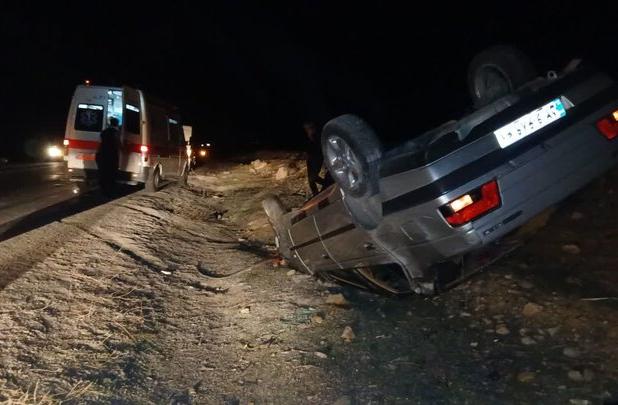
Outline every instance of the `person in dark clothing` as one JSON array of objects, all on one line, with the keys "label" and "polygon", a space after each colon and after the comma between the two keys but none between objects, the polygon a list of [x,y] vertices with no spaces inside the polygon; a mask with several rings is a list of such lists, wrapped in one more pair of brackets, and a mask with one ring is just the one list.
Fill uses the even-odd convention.
[{"label": "person in dark clothing", "polygon": [[322,185],[322,190],[334,182],[327,171],[325,178],[320,177],[320,173],[323,165],[323,156],[318,132],[316,124],[313,122],[305,122],[303,125],[304,130],[308,140],[308,144],[306,149],[307,155],[307,159],[306,161],[308,182],[313,196],[317,195],[320,191],[318,188],[318,184]]},{"label": "person in dark clothing", "polygon": [[101,141],[96,154],[96,161],[98,169],[99,181],[102,192],[107,196],[111,196],[114,192],[119,163],[119,148],[120,144],[119,137],[119,121],[115,118],[109,118],[110,126],[100,133],[100,137]]}]

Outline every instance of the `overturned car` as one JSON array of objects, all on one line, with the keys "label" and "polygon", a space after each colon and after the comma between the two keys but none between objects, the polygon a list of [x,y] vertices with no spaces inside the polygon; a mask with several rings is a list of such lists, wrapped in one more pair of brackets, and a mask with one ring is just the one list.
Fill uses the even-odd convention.
[{"label": "overturned car", "polygon": [[328,122],[322,130],[322,146],[326,165],[336,183],[305,203],[300,209],[288,211],[274,195],[262,202],[275,231],[278,250],[294,267],[329,278],[393,293],[413,292],[431,294],[464,278],[469,257],[504,243],[504,237],[542,211],[563,199],[606,171],[618,161],[618,84],[607,74],[573,60],[562,72],[550,72],[544,77],[537,76],[529,59],[511,47],[495,47],[479,54],[471,62],[468,79],[475,110],[458,121],[450,121],[435,129],[385,151],[375,133],[360,117],[345,114]]}]

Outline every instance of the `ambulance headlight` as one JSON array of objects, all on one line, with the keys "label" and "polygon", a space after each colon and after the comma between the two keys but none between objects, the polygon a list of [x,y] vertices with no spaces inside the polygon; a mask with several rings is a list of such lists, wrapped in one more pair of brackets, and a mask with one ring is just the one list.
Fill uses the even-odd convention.
[{"label": "ambulance headlight", "polygon": [[61,149],[57,146],[56,145],[52,145],[47,148],[47,155],[51,158],[57,158],[62,157],[63,153]]}]

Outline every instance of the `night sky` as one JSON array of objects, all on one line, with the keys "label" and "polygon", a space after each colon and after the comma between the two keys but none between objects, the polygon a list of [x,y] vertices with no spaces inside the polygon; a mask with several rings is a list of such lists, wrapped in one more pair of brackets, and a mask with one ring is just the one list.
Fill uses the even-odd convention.
[{"label": "night sky", "polygon": [[326,1],[248,2],[221,1],[200,6],[170,2],[165,8],[152,2],[131,6],[109,3],[51,3],[45,6],[4,5],[0,14],[2,93],[2,143],[0,155],[21,153],[25,140],[46,137],[62,138],[70,99],[75,86],[89,78],[94,84],[133,85],[179,106],[185,122],[193,125],[196,137],[222,145],[246,145],[258,142],[265,145],[295,146],[303,139],[302,122],[309,119],[322,123],[339,114],[350,112],[364,116],[386,140],[414,136],[442,122],[462,116],[469,104],[466,88],[466,68],[473,55],[487,46],[502,43],[515,45],[532,57],[540,72],[561,68],[573,57],[581,57],[613,72],[618,72],[616,53],[616,8],[594,7],[587,1],[564,6],[556,2],[525,5],[520,2],[495,2],[493,6],[454,9],[443,1],[433,10],[387,6],[384,1],[363,3]]}]

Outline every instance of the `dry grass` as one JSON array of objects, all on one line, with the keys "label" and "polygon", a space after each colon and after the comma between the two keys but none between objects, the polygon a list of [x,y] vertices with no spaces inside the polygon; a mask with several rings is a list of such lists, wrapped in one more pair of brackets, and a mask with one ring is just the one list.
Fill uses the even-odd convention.
[{"label": "dry grass", "polygon": [[39,392],[39,383],[37,381],[32,389],[28,389],[24,391],[20,389],[10,389],[5,386],[0,386],[0,404],[5,405],[48,405],[62,403],[46,392]]},{"label": "dry grass", "polygon": [[87,396],[91,397],[100,393],[95,390],[92,382],[79,381],[65,391],[55,395],[51,395],[47,392],[39,390],[39,381],[33,387],[26,390],[18,389],[12,389],[8,388],[4,385],[0,386],[0,405],[45,405],[60,404],[67,401],[77,402]]},{"label": "dry grass", "polygon": [[66,392],[62,393],[63,401],[77,401],[82,398],[86,396],[91,396],[98,393],[95,389],[93,383],[89,382],[79,381],[74,385]]}]

